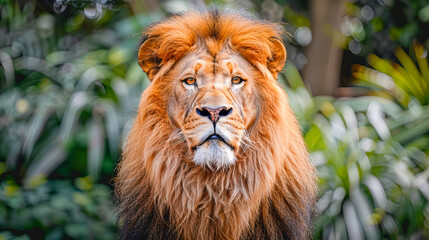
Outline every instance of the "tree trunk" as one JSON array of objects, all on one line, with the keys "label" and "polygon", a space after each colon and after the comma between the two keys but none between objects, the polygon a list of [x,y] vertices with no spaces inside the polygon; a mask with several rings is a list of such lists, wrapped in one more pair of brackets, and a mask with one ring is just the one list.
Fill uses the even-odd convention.
[{"label": "tree trunk", "polygon": [[311,25],[313,37],[312,42],[305,52],[309,60],[303,71],[303,77],[306,84],[311,90],[313,95],[334,95],[335,90],[339,85],[342,56],[342,50],[339,46],[342,37],[339,33],[339,29],[342,19],[345,14],[345,8],[346,0],[313,0],[311,7]]}]

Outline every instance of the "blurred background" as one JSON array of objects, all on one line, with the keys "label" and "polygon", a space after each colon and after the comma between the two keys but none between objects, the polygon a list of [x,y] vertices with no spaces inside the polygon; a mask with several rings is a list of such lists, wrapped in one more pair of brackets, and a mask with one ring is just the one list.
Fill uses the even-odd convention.
[{"label": "blurred background", "polygon": [[429,33],[429,0],[134,0],[128,1],[96,0],[0,0],[0,239],[116,239],[116,219],[112,194],[112,181],[122,145],[135,115],[140,94],[150,82],[137,63],[137,43],[145,26],[170,14],[214,4],[222,8],[244,9],[256,17],[284,23],[284,27],[290,34],[287,38],[288,61],[278,80],[288,92],[291,104],[299,120],[312,160],[319,172],[319,197],[313,239],[429,239],[429,69],[428,65]]}]

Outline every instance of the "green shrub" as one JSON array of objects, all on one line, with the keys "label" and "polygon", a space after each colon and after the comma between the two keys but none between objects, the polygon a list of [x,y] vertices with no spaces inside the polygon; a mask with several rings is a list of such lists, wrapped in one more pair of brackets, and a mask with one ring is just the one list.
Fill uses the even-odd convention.
[{"label": "green shrub", "polygon": [[[35,6],[34,2],[27,3],[21,12],[17,4],[7,2],[7,7],[1,9],[5,14],[1,14],[0,29],[2,36],[0,43],[0,55],[4,64],[0,71],[2,78],[0,86],[0,158],[6,160],[6,168],[13,173],[17,181],[25,181],[39,175],[63,178],[70,178],[89,175],[95,182],[102,176],[104,182],[109,181],[116,164],[123,138],[130,123],[142,90],[148,82],[137,63],[135,50],[139,36],[132,37],[148,22],[147,18],[135,16],[115,21],[115,16],[111,16],[111,24],[99,29],[95,26],[91,34],[84,33],[80,28],[74,29],[75,25],[74,18],[79,18],[82,25],[95,23],[78,11],[67,20],[44,13],[38,16],[33,13]],[[64,28],[70,32],[64,33]]]},{"label": "green shrub", "polygon": [[373,69],[360,65],[353,65],[353,75],[358,85],[366,86],[373,90],[376,94],[393,98],[403,106],[407,107],[414,98],[422,105],[429,105],[429,69],[428,64],[427,51],[421,44],[415,43],[412,48],[411,54],[415,60],[404,52],[403,48],[398,48],[394,54],[402,65],[381,58],[373,54],[369,55],[368,62]]},{"label": "green shrub", "polygon": [[111,192],[108,186],[97,184],[92,184],[89,178],[77,178],[73,183],[69,180],[56,180],[46,181],[46,179],[39,178],[32,181],[32,186],[24,188],[17,185],[14,181],[10,179],[2,183],[2,191],[0,191],[0,239],[46,239],[112,239],[116,238],[116,218],[112,210],[113,206]]},{"label": "green shrub", "polygon": [[311,158],[318,170],[320,198],[317,204],[318,216],[315,227],[315,239],[390,239],[429,238],[429,207],[428,203],[429,197],[429,157],[422,149],[429,149],[427,133],[429,122],[429,109],[416,103],[409,109],[404,110],[394,102],[380,97],[363,97],[345,100],[335,100],[331,98],[312,98],[300,82],[299,75],[294,74],[293,66],[288,66],[286,74],[286,88],[289,93],[291,103],[303,127],[305,139],[309,149]]}]

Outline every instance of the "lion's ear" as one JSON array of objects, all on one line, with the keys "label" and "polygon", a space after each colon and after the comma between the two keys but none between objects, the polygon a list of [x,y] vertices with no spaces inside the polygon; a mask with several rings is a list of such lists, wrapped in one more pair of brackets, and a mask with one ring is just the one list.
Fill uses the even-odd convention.
[{"label": "lion's ear", "polygon": [[143,70],[143,71],[147,73],[148,77],[152,82],[153,78],[158,71],[161,63],[161,59],[157,56],[157,52],[159,43],[158,44],[157,38],[147,38],[149,39],[144,39],[139,49],[138,54],[138,60],[139,64]]},{"label": "lion's ear", "polygon": [[282,70],[286,61],[287,55],[286,50],[283,44],[280,40],[276,39],[272,39],[272,46],[271,53],[272,57],[268,61],[268,68],[269,70],[274,76],[276,78],[278,73]]}]

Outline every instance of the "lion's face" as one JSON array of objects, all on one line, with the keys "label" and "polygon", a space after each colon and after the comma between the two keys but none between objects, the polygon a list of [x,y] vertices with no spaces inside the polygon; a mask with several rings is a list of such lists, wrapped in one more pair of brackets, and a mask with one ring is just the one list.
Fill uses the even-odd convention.
[{"label": "lion's face", "polygon": [[[188,148],[184,161],[192,160],[196,164],[214,170],[231,166],[244,157],[246,152],[244,148],[253,144],[248,133],[252,134],[252,128],[263,116],[259,116],[265,103],[274,98],[267,93],[277,86],[275,80],[279,71],[283,68],[286,58],[286,52],[280,37],[280,31],[276,25],[271,25],[265,22],[255,22],[249,19],[242,19],[241,24],[236,24],[236,15],[227,15],[219,20],[216,15],[207,17],[203,14],[196,13],[196,15],[183,15],[155,25],[146,30],[138,55],[140,65],[153,83],[153,89],[146,94],[161,94],[166,106],[166,111],[173,128],[178,129]],[[208,22],[201,24],[201,18]]]},{"label": "lion's face", "polygon": [[258,74],[244,58],[237,54],[232,54],[228,51],[219,52],[215,59],[204,51],[190,52],[178,62],[168,75],[169,80],[172,84],[170,97],[168,105],[168,114],[173,123],[179,127],[185,138],[194,162],[198,165],[216,170],[234,164],[241,150],[248,140],[247,131],[255,121],[257,114],[257,96],[254,81]]}]

